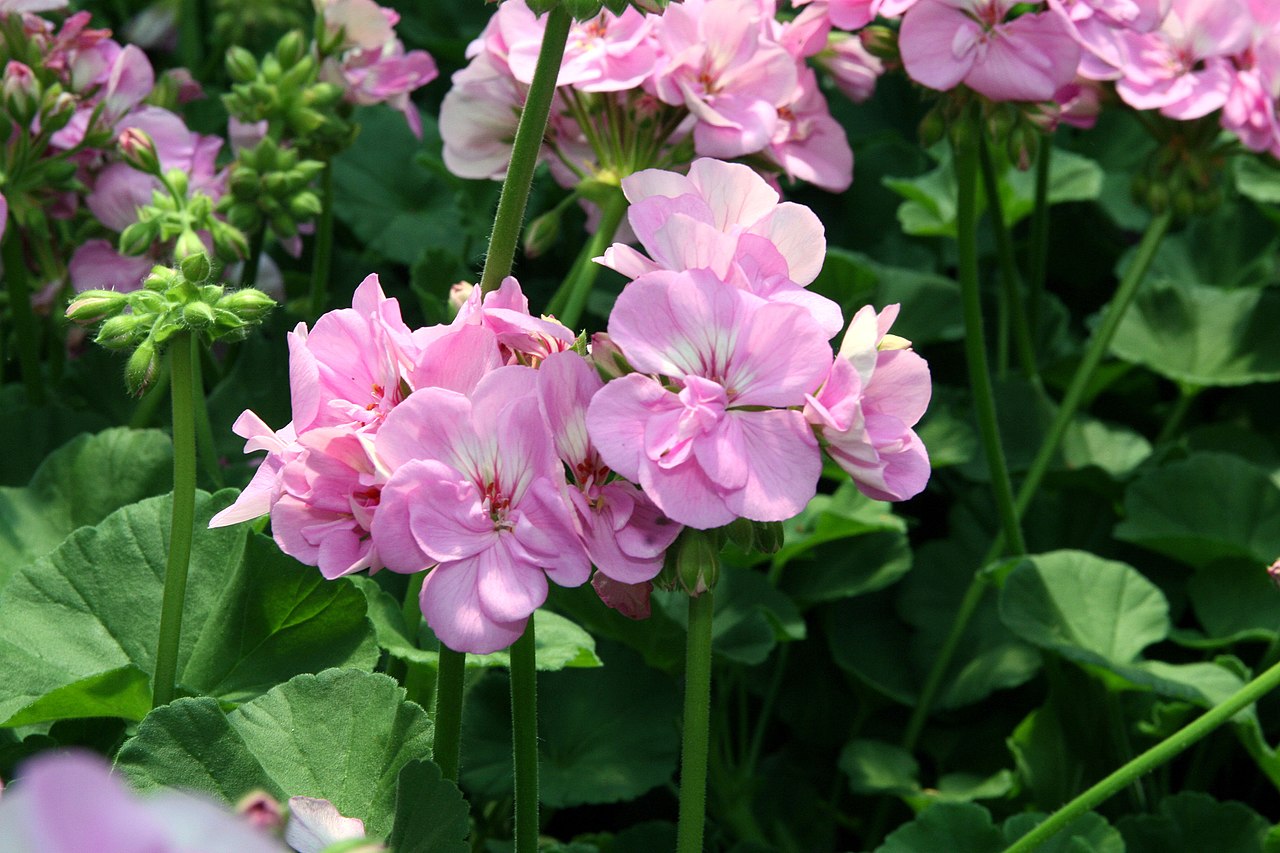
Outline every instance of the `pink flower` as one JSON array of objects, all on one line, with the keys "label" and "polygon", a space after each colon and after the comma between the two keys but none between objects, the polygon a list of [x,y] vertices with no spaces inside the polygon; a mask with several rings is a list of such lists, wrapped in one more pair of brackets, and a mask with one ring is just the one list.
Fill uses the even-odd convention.
[{"label": "pink flower", "polygon": [[624,480],[614,479],[591,442],[586,425],[586,413],[592,398],[604,384],[595,368],[573,351],[551,354],[537,371],[538,401],[560,458],[569,470],[574,488],[568,494],[577,513],[585,547],[591,560],[604,575],[622,584],[646,583],[661,571],[664,553],[678,535],[681,526],[667,519],[646,495]]},{"label": "pink flower", "polygon": [[820,66],[830,74],[837,87],[856,104],[869,99],[874,92],[876,82],[885,70],[882,61],[867,51],[860,38],[833,33],[827,49],[818,54],[816,60]]},{"label": "pink flower", "polygon": [[779,194],[749,167],[702,158],[692,165],[687,176],[660,170],[644,170],[624,179],[621,186],[631,204],[627,219],[649,258],[624,244],[616,243],[597,261],[633,279],[659,269],[676,271],[708,268],[717,278],[769,300],[802,304],[833,337],[844,324],[837,304],[804,289],[820,272],[826,249],[823,225],[808,207],[788,202],[779,203]]},{"label": "pink flower", "polygon": [[156,260],[147,256],[124,256],[119,254],[113,244],[103,239],[89,239],[75,249],[67,269],[73,286],[77,292],[92,289],[104,289],[128,292],[139,288],[143,279],[147,276]]},{"label": "pink flower", "polygon": [[1164,115],[1181,121],[1199,118],[1223,107],[1231,91],[1234,75],[1231,57],[1247,48],[1251,35],[1251,22],[1246,8],[1240,0],[1175,0],[1159,31],[1135,37],[1135,45],[1115,87],[1124,102],[1138,110],[1157,109]]},{"label": "pink flower", "polygon": [[[618,299],[609,320],[609,334],[638,372],[610,382],[594,396],[586,419],[591,440],[608,467],[637,483],[668,517],[697,528],[718,527],[740,517],[763,521],[782,520],[797,514],[814,494],[821,465],[817,445],[800,412],[786,407],[802,405],[807,390],[817,387],[827,367],[830,350],[823,332],[806,312],[791,305],[771,303],[725,285],[704,269],[681,273],[659,272],[646,275],[629,285]],[[645,373],[667,376],[677,388],[673,391]]]},{"label": "pink flower", "polygon": [[25,764],[17,783],[0,798],[0,848],[9,853],[139,853],[185,853],[197,849],[204,853],[284,853],[285,847],[210,801],[185,793],[170,790],[142,800],[118,777],[112,775],[108,763],[97,756],[82,752],[45,753]]},{"label": "pink flower", "polygon": [[927,451],[912,428],[924,413],[932,393],[927,362],[908,348],[909,343],[886,333],[898,314],[899,305],[891,305],[878,315],[868,305],[855,314],[825,381],[816,395],[808,395],[804,411],[806,419],[821,431],[828,453],[853,479],[860,491],[877,500],[904,500],[922,491],[931,473]]},{"label": "pink flower", "polygon": [[460,652],[489,653],[510,645],[523,632],[527,619],[546,598],[548,577],[561,585],[576,586],[586,581],[591,569],[564,496],[564,474],[533,394],[536,377],[530,368],[509,365],[485,376],[470,397],[440,388],[417,391],[389,416],[375,441],[378,462],[393,472],[383,491],[372,533],[387,567],[400,572],[419,572],[434,565],[423,586],[420,605],[428,624],[445,645]]},{"label": "pink flower", "polygon": [[1152,31],[1160,25],[1168,11],[1170,0],[1049,0],[1050,6],[1063,12],[1071,23],[1075,36],[1083,48],[1079,72],[1082,77],[1093,80],[1111,80],[1119,77],[1122,68],[1130,62],[1133,49],[1137,46],[1134,36]]},{"label": "pink flower", "polygon": [[[443,157],[449,172],[464,178],[497,180],[504,177],[511,157],[512,143],[524,102],[525,92],[503,65],[499,65],[489,53],[482,53],[453,75],[452,85],[441,106],[439,125],[444,144]],[[499,9],[505,9],[511,3],[505,3]]]},{"label": "pink flower", "polygon": [[504,363],[536,366],[550,354],[571,349],[577,336],[569,329],[553,319],[533,317],[530,313],[528,302],[515,278],[508,275],[497,290],[483,295],[479,288],[473,288],[451,326],[477,325],[490,330],[496,337]]},{"label": "pink flower", "polygon": [[806,66],[799,74],[795,96],[792,102],[778,110],[778,125],[766,152],[770,159],[777,163],[789,178],[803,180],[832,192],[843,192],[851,185],[853,177],[853,155],[843,128],[830,114],[826,100],[819,90],[815,73]]},{"label": "pink flower", "polygon": [[1015,0],[919,0],[903,17],[898,41],[905,69],[912,79],[930,88],[946,92],[961,83],[995,101],[1050,101],[1057,90],[1074,78],[1081,52],[1066,18],[1058,11],[1030,12],[1006,21]]},{"label": "pink flower", "polygon": [[[289,799],[289,820],[284,832],[284,839],[296,853],[319,853],[341,842],[366,838],[364,822],[357,818],[344,817],[330,801],[313,797],[294,796]],[[383,850],[381,846],[370,842],[367,847],[362,847],[352,853],[368,853],[372,850]]]},{"label": "pink flower", "polygon": [[690,0],[667,7],[655,32],[666,62],[653,81],[655,93],[664,103],[686,107],[697,120],[693,135],[697,153],[717,157],[735,157],[759,151],[771,141],[777,125],[777,109],[788,104],[795,88],[797,71],[796,60],[786,49],[770,40],[766,32],[773,10],[757,0]]},{"label": "pink flower", "polygon": [[[571,86],[584,92],[615,92],[636,88],[654,72],[657,56],[651,33],[654,21],[630,6],[618,17],[605,10],[592,19],[575,23],[571,28],[556,86]],[[509,28],[503,33],[508,39],[506,58],[513,76],[526,86],[531,83],[546,19],[541,19],[532,27],[522,15],[521,29]],[[522,0],[509,0],[501,9],[525,7]]]}]

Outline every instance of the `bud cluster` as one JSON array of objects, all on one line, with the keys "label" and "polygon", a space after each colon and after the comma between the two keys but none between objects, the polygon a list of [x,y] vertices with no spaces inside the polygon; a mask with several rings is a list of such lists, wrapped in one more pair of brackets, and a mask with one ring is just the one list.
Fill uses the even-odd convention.
[{"label": "bud cluster", "polygon": [[158,373],[162,348],[174,335],[185,332],[197,335],[207,342],[242,339],[275,305],[275,301],[259,290],[249,288],[228,292],[222,285],[211,282],[211,266],[208,256],[202,251],[187,255],[176,268],[156,266],[146,278],[141,289],[127,293],[108,290],[90,290],[82,292],[68,306],[66,314],[71,321],[86,326],[101,323],[95,342],[111,350],[133,350],[126,367],[126,384],[131,394],[140,395],[152,385]]},{"label": "bud cluster", "polygon": [[1218,124],[1210,119],[1194,122],[1166,122],[1155,127],[1161,143],[1132,179],[1132,191],[1136,199],[1157,214],[1171,210],[1179,219],[1212,212],[1224,201],[1223,176],[1228,157],[1220,142]]},{"label": "bud cluster", "polygon": [[319,80],[319,62],[300,31],[293,31],[281,38],[274,50],[259,62],[247,49],[233,46],[227,53],[226,65],[233,82],[230,92],[222,98],[230,115],[245,123],[267,122],[274,135],[291,140],[307,154],[325,159],[347,148],[354,138],[357,129],[338,112],[344,108],[342,86]]},{"label": "bud cluster", "polygon": [[229,194],[223,198],[219,208],[233,225],[250,234],[268,224],[279,238],[293,237],[298,231],[298,224],[314,219],[322,210],[320,198],[310,186],[325,168],[321,161],[301,158],[296,149],[280,146],[268,136],[262,139],[256,147],[242,151],[230,174]]},{"label": "bud cluster", "polygon": [[694,597],[713,589],[718,581],[721,569],[721,551],[727,541],[745,553],[773,554],[781,549],[784,539],[782,522],[761,522],[739,517],[724,527],[708,530],[685,527],[672,547],[667,550],[662,571],[652,582],[659,588],[669,590],[681,590]]}]

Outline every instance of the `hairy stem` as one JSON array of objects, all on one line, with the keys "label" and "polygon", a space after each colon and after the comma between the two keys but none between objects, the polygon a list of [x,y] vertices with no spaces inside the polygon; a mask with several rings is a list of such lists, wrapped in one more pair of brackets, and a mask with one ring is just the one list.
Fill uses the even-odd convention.
[{"label": "hairy stem", "polygon": [[712,631],[714,607],[713,593],[709,590],[689,600],[682,746],[677,843],[677,853],[701,853],[703,846],[710,725],[710,697],[712,653]]},{"label": "hairy stem", "polygon": [[515,853],[537,853],[540,828],[538,778],[536,659],[534,619],[530,617],[524,634],[510,647],[510,667],[515,805],[515,828],[514,847]]}]

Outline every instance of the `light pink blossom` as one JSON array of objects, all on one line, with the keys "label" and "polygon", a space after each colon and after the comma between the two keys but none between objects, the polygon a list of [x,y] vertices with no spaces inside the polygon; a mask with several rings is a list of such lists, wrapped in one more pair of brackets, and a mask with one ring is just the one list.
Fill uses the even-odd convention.
[{"label": "light pink blossom", "polygon": [[384,488],[372,532],[387,567],[400,572],[418,572],[433,566],[422,588],[421,607],[428,624],[447,647],[472,653],[489,653],[508,646],[520,636],[531,613],[546,600],[548,579],[571,587],[585,582],[591,569],[565,498],[563,471],[539,410],[532,369],[516,365],[489,373],[469,396],[437,388],[418,391],[392,412],[375,440],[378,461],[393,473]]},{"label": "light pink blossom", "polygon": [[[652,36],[653,20],[628,6],[620,17],[605,10],[591,20],[576,22],[571,27],[556,86],[571,86],[584,92],[615,92],[636,88],[655,71],[657,52]],[[522,17],[523,26],[518,30],[509,27],[504,34],[509,39],[506,56],[511,72],[517,80],[526,85],[531,84],[546,18],[540,18],[533,27]],[[509,0],[502,8],[524,6],[522,0]]]},{"label": "light pink blossom", "polygon": [[816,61],[832,78],[838,88],[855,103],[866,101],[874,94],[875,84],[885,69],[882,61],[867,51],[860,38],[839,34],[833,34],[826,49],[817,54]]},{"label": "light pink blossom", "polygon": [[1006,21],[1015,0],[920,0],[904,14],[898,42],[905,70],[912,79],[932,89],[947,91],[962,83],[993,101],[1050,101],[1057,90],[1074,78],[1081,50],[1064,15],[1058,11],[1029,12]]},{"label": "light pink blossom", "polygon": [[927,451],[912,428],[926,410],[932,391],[926,361],[907,347],[909,342],[886,334],[898,313],[899,305],[890,305],[878,315],[869,305],[855,314],[821,390],[807,398],[804,415],[821,433],[830,456],[852,477],[859,490],[877,500],[904,500],[922,491],[931,473]]},{"label": "light pink blossom", "polygon": [[[828,366],[830,350],[824,333],[806,312],[792,305],[772,303],[725,285],[704,269],[681,273],[653,272],[630,284],[617,300],[609,321],[609,334],[638,372],[610,382],[594,396],[586,418],[591,441],[608,467],[637,483],[670,519],[698,528],[719,527],[740,516],[764,522],[789,518],[799,512],[813,496],[821,466],[817,444],[801,413],[788,407],[801,405],[807,391],[818,386]],[[669,377],[673,390],[645,373]]]}]

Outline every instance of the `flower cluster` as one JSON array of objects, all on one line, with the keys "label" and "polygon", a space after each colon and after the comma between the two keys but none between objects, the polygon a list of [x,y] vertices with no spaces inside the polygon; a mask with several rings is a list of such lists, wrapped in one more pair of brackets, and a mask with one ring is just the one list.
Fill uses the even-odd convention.
[{"label": "flower cluster", "polygon": [[922,490],[929,475],[927,456],[912,428],[929,400],[928,368],[904,341],[885,334],[897,310],[859,313],[838,356],[828,342],[843,326],[838,306],[804,288],[816,275],[826,246],[821,225],[809,209],[787,203],[747,166],[703,159],[686,175],[647,169],[624,180],[634,227],[647,254],[616,245],[601,260],[632,276],[588,360],[575,333],[551,318],[533,316],[514,277],[486,296],[472,288],[452,323],[412,330],[372,275],[356,290],[352,306],[296,328],[289,338],[293,421],[276,432],[248,411],[234,425],[249,451],[269,453],[238,501],[211,521],[216,527],[271,513],[273,535],[283,550],[333,578],[367,568],[409,573],[430,570],[421,589],[421,610],[441,641],[457,650],[486,653],[512,644],[548,593],[548,581],[571,587],[586,582],[594,564],[601,597],[635,616],[647,612],[647,588],[683,525],[714,529],[740,518],[775,522],[796,515],[816,492],[823,443],[866,492],[884,499],[904,499]]},{"label": "flower cluster", "polygon": [[[722,158],[755,157],[764,168],[835,191],[847,189],[852,179],[852,154],[842,129],[830,115],[815,74],[804,61],[825,46],[825,39],[815,38],[812,19],[777,20],[773,0],[688,0],[650,15],[628,6],[620,16],[604,10],[597,17],[573,25],[561,66],[547,138],[547,154],[557,180],[569,186],[586,177],[623,176],[653,166],[680,166],[698,155]],[[480,37],[469,47],[470,64],[456,74],[440,115],[446,163],[458,176],[499,179],[505,171],[512,137],[533,72],[545,23],[520,0],[503,2]]]}]

